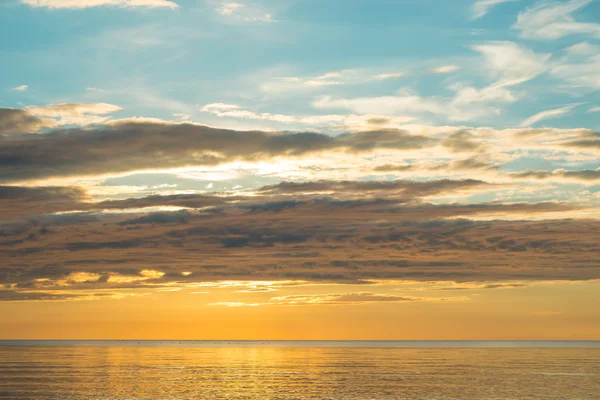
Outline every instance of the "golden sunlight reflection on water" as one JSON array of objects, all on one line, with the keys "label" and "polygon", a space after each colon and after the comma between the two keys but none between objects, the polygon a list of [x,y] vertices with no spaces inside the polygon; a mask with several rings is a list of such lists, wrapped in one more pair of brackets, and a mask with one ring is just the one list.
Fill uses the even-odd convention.
[{"label": "golden sunlight reflection on water", "polygon": [[562,399],[597,399],[600,392],[600,349],[473,348],[469,349],[450,348],[210,348],[123,347],[0,346],[0,399],[64,399],[68,400],[107,399],[360,399]]}]

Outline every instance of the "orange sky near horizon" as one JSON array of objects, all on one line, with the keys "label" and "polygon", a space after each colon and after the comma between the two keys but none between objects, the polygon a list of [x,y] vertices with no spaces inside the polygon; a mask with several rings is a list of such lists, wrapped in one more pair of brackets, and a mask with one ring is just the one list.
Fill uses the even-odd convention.
[{"label": "orange sky near horizon", "polygon": [[[523,283],[524,287],[488,289],[431,290],[440,283],[407,283],[376,285],[315,285],[281,288],[271,292],[240,293],[229,288],[206,288],[207,293],[195,294],[200,289],[186,289],[170,292],[155,292],[117,299],[33,302],[0,302],[0,313],[3,317],[0,339],[33,339],[196,340],[547,340],[593,340],[600,337],[600,310],[588,306],[598,300],[600,281],[579,282]],[[365,301],[364,295],[355,302],[350,296],[335,304],[323,304],[331,299],[323,297],[332,294],[369,292],[389,296],[401,295],[414,300],[407,301],[379,300]],[[274,298],[283,296],[304,296],[315,303],[308,305],[272,304]],[[248,304],[218,304],[224,300]]]}]

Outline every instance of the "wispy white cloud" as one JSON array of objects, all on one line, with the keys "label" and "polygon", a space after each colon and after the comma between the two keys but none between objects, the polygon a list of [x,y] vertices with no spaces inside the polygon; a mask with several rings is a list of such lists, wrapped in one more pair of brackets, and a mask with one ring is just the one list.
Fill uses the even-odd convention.
[{"label": "wispy white cloud", "polygon": [[331,109],[348,110],[355,113],[362,114],[402,115],[415,118],[429,116],[444,117],[451,121],[469,121],[487,115],[500,113],[499,109],[490,104],[495,103],[512,101],[511,95],[503,88],[479,89],[467,87],[459,89],[455,97],[449,99],[437,97],[422,97],[417,94],[408,92],[402,92],[395,96],[344,98],[334,98],[330,96],[323,96],[318,98],[313,102],[313,106],[319,109]]},{"label": "wispy white cloud", "polygon": [[55,104],[44,106],[33,106],[26,109],[29,113],[38,117],[51,118],[55,120],[55,125],[83,125],[98,124],[106,122],[110,119],[109,114],[123,110],[119,106],[103,103],[89,104],[71,103],[65,104]]},{"label": "wispy white cloud", "polygon": [[550,71],[551,75],[565,82],[572,87],[585,90],[593,90],[600,89],[600,46],[590,44],[586,42],[583,42],[566,48],[565,55],[554,63]]},{"label": "wispy white cloud", "polygon": [[234,2],[227,2],[222,4],[215,10],[219,13],[223,15],[231,15],[237,10],[243,7],[244,7],[244,5],[240,3]]},{"label": "wispy white cloud", "polygon": [[286,123],[291,123],[299,121],[296,117],[287,115],[266,113],[257,113],[243,109],[238,105],[219,103],[212,103],[201,107],[200,111],[211,113],[220,117],[228,117],[249,119],[256,120],[265,120]]},{"label": "wispy white cloud", "polygon": [[396,72],[398,73],[386,73],[374,75],[372,78],[374,80],[384,80],[400,78],[404,76],[405,74],[401,72]]},{"label": "wispy white cloud", "polygon": [[405,73],[400,71],[384,72],[378,72],[366,70],[352,69],[327,72],[316,76],[289,76],[272,78],[266,83],[262,85],[262,90],[266,92],[278,93],[282,92],[316,90],[332,86],[355,85],[376,81],[382,81],[401,78],[405,76]]},{"label": "wispy white cloud", "polygon": [[578,104],[573,104],[559,108],[555,109],[546,110],[535,114],[525,120],[521,123],[521,127],[528,127],[533,125],[543,120],[553,118],[557,118],[567,114],[576,107],[583,103],[576,103]]},{"label": "wispy white cloud", "polygon": [[513,28],[521,31],[521,37],[529,39],[540,39],[547,40],[556,39],[573,34],[589,34],[600,38],[600,23],[577,22],[572,14],[590,4],[594,0],[571,0],[561,2],[551,2],[545,1],[520,13]]},{"label": "wispy white cloud", "polygon": [[44,7],[52,9],[79,9],[102,6],[113,6],[127,8],[143,7],[150,8],[169,8],[174,9],[178,8],[177,3],[169,0],[19,0],[24,4],[34,7]]},{"label": "wispy white cloud", "polygon": [[400,113],[417,114],[425,113],[446,114],[443,104],[437,98],[425,98],[413,93],[402,93],[396,96],[369,97],[347,98],[334,98],[330,96],[324,96],[319,98],[312,103],[317,109],[343,109],[362,114],[374,114],[379,113],[389,115],[396,115]]},{"label": "wispy white cloud", "polygon": [[[539,54],[512,42],[487,42],[472,47],[483,55],[485,64],[493,80],[491,84],[483,88],[479,88],[457,84],[452,85],[448,88],[456,91],[456,95],[452,98],[442,98],[438,96],[428,97],[423,97],[409,90],[404,90],[395,96],[344,98],[336,99],[330,96],[323,96],[317,99],[313,104],[318,109],[344,109],[361,114],[410,115],[408,116],[427,114],[446,117],[452,121],[467,121],[490,115],[498,114],[502,111],[497,106],[498,104],[515,102],[519,98],[507,88],[524,83],[545,72],[550,54]],[[430,72],[447,73],[459,68],[453,65],[445,65]]]},{"label": "wispy white cloud", "polygon": [[22,92],[28,90],[28,85],[22,85],[18,86],[12,89],[13,91],[17,91]]},{"label": "wispy white cloud", "polygon": [[592,56],[600,52],[600,47],[589,43],[584,41],[571,46],[565,49],[566,53],[571,56]]},{"label": "wispy white cloud", "polygon": [[365,292],[358,292],[354,293],[309,294],[280,296],[270,298],[268,302],[260,303],[230,302],[209,303],[212,306],[239,307],[278,306],[303,306],[326,305],[360,305],[376,303],[393,303],[423,301],[467,301],[471,299],[467,296],[447,297],[442,298],[436,297],[419,297],[405,296],[397,294]]},{"label": "wispy white cloud", "polygon": [[479,0],[472,4],[471,11],[471,19],[478,19],[482,17],[488,13],[494,6],[504,3],[518,1],[520,0]]},{"label": "wispy white cloud", "polygon": [[589,113],[600,112],[600,106],[598,107],[593,107],[588,110]]},{"label": "wispy white cloud", "polygon": [[474,87],[468,86],[454,85],[449,88],[456,90],[456,95],[453,100],[453,103],[457,106],[466,106],[481,103],[511,103],[516,101],[517,99],[509,90],[503,87],[491,86],[479,89]]},{"label": "wispy white cloud", "polygon": [[496,80],[492,85],[500,87],[511,86],[523,83],[530,80],[546,71],[547,67],[546,64],[552,54],[540,54],[532,51],[513,42],[503,41],[496,41],[473,46],[473,49],[483,54],[485,58],[485,62]]},{"label": "wispy white cloud", "polygon": [[350,83],[356,81],[358,75],[356,70],[343,70],[341,71],[329,72],[322,75],[311,78],[300,78],[296,77],[288,78],[283,78],[289,82],[297,82],[301,83],[306,86],[324,86],[341,85]]},{"label": "wispy white cloud", "polygon": [[265,14],[253,17],[245,17],[244,20],[254,22],[277,22],[273,19],[273,15],[270,13],[265,13]]},{"label": "wispy white cloud", "polygon": [[275,22],[272,14],[259,7],[253,6],[247,6],[247,5],[236,1],[216,0],[217,4],[215,8],[215,11],[220,14],[238,21],[259,22]]},{"label": "wispy white cloud", "polygon": [[192,116],[186,113],[173,113],[172,115],[180,121],[188,121],[191,117]]},{"label": "wispy white cloud", "polygon": [[201,107],[200,111],[209,113],[221,117],[237,118],[244,119],[269,121],[287,124],[298,124],[314,126],[334,126],[341,125],[345,128],[353,129],[380,127],[388,127],[391,125],[403,124],[411,121],[414,118],[408,117],[387,117],[380,115],[369,114],[365,115],[320,115],[296,116],[281,114],[263,113],[259,113],[243,109],[240,105],[217,103],[212,103]]},{"label": "wispy white cloud", "polygon": [[87,91],[96,92],[104,92],[105,90],[99,88],[91,87],[87,87],[86,89]]},{"label": "wispy white cloud", "polygon": [[461,68],[455,65],[444,65],[429,70],[430,73],[439,74],[445,74],[457,71],[457,70]]}]

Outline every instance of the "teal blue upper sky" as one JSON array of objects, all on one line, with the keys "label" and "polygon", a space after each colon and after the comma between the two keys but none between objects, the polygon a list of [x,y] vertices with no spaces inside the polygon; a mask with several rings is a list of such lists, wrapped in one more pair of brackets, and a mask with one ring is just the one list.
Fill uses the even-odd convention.
[{"label": "teal blue upper sky", "polygon": [[[412,107],[394,106],[386,114],[408,116],[418,123],[500,127],[518,127],[538,113],[550,110],[560,111],[525,125],[539,126],[600,128],[599,94],[600,1],[576,0],[547,3],[512,0],[450,0],[229,0],[141,0],[4,0],[0,6],[0,52],[3,62],[0,98],[3,106],[14,107],[71,102],[117,104],[125,110],[119,116],[140,116],[173,119],[173,114],[188,114],[193,121],[222,126],[282,129],[306,128],[306,125],[257,119],[220,117],[200,109],[210,103],[236,104],[249,112],[301,116],[372,112],[378,109],[360,103],[345,107],[336,100],[411,95],[433,104]],[[455,103],[462,87],[480,91],[499,82],[511,67],[513,76],[488,94],[474,92],[460,104]],[[305,84],[312,79],[346,70],[348,76],[333,76],[321,85]],[[494,67],[494,56],[500,54],[508,58]],[[299,78],[296,83],[282,78]],[[438,106],[448,111],[436,112]]]}]

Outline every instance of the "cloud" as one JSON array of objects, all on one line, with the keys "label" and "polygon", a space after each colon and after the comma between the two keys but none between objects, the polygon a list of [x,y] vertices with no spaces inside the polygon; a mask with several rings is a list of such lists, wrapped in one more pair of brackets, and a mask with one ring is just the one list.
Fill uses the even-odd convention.
[{"label": "cloud", "polygon": [[[551,54],[538,54],[513,42],[489,42],[471,47],[482,54],[494,82],[488,86],[483,88],[466,87],[459,84],[454,84],[449,88],[456,90],[456,94],[453,98],[423,97],[408,90],[403,90],[394,96],[343,98],[334,98],[330,96],[322,96],[313,101],[313,106],[319,109],[327,109],[348,110],[360,114],[372,114],[420,116],[443,116],[452,121],[467,121],[489,115],[496,115],[501,112],[493,104],[514,102],[518,99],[506,88],[526,82],[541,74],[547,70],[547,62]],[[450,72],[452,66],[444,66],[431,72]]]},{"label": "cloud", "polygon": [[30,133],[36,132],[43,128],[53,126],[53,121],[40,118],[26,110],[20,109],[10,109],[0,108],[0,133],[5,135],[9,134]]},{"label": "cloud", "polygon": [[490,87],[505,87],[517,85],[528,81],[548,70],[546,64],[551,55],[549,54],[538,54],[513,42],[503,41],[496,41],[473,46],[473,48],[481,53],[485,56],[485,61],[496,81]]},{"label": "cloud", "polygon": [[175,9],[179,7],[175,2],[168,0],[19,0],[24,4],[34,7],[44,7],[52,9],[80,9],[103,6],[113,6],[127,8],[143,7],[150,8],[168,8]]},{"label": "cloud", "polygon": [[216,3],[215,10],[218,13],[232,20],[254,22],[275,22],[271,13],[266,12],[261,8],[256,6],[256,4],[248,6],[247,5],[236,1],[218,0],[211,0],[212,4]]},{"label": "cloud", "polygon": [[480,89],[468,86],[457,85],[452,86],[456,91],[456,95],[452,102],[454,106],[463,109],[476,106],[479,104],[496,103],[511,103],[517,101],[517,98],[506,88],[499,86],[490,86]]},{"label": "cloud", "polygon": [[29,87],[26,85],[21,85],[19,86],[18,86],[12,89],[14,91],[23,92],[27,90],[28,90]]},{"label": "cloud", "polygon": [[469,170],[491,170],[499,168],[497,165],[482,160],[476,157],[472,157],[467,159],[457,160],[453,161],[448,164],[449,169],[454,170],[462,171]]},{"label": "cloud", "polygon": [[390,164],[386,164],[384,165],[376,166],[373,170],[373,171],[378,172],[385,172],[383,173],[392,172],[401,172],[412,171],[416,169],[416,165],[410,164],[402,164],[396,165]]},{"label": "cloud", "polygon": [[482,17],[488,13],[493,7],[503,3],[517,1],[519,0],[479,0],[472,4],[471,11],[471,19],[478,19]]},{"label": "cloud", "polygon": [[600,88],[600,46],[587,44],[587,42],[583,42],[570,47],[565,50],[565,56],[555,62],[550,70],[552,76],[564,81],[571,86],[583,91],[592,91]]},{"label": "cloud", "polygon": [[90,104],[80,103],[65,103],[61,104],[53,104],[45,106],[33,106],[26,109],[30,114],[40,117],[52,118],[56,120],[56,125],[83,125],[103,123],[111,119],[105,115],[123,110],[119,106],[103,103]]},{"label": "cloud", "polygon": [[291,76],[271,78],[269,81],[261,86],[262,90],[266,92],[277,93],[292,91],[313,91],[332,87],[348,85],[358,85],[373,81],[383,81],[400,78],[405,76],[404,72],[393,71],[389,72],[381,72],[377,73],[373,71],[350,69],[327,72],[323,74],[315,76]]},{"label": "cloud", "polygon": [[600,107],[593,107],[589,109],[588,112],[591,113],[600,112]]},{"label": "cloud", "polygon": [[[520,146],[527,146],[535,149],[554,150],[581,149],[593,151],[597,149],[600,150],[600,133],[589,129],[563,129],[541,128],[536,129],[530,128],[512,131],[512,135],[518,141]],[[587,153],[577,151],[577,155],[580,157]],[[589,155],[596,161],[596,154]]]},{"label": "cloud", "polygon": [[484,290],[507,289],[516,289],[529,287],[529,285],[524,283],[504,283],[500,282],[488,283],[468,283],[454,283],[450,286],[446,286],[434,288],[429,289],[432,290],[446,291],[465,290]]},{"label": "cloud", "polygon": [[273,121],[283,123],[292,123],[301,121],[297,117],[279,114],[261,113],[257,113],[241,109],[241,107],[237,105],[218,103],[212,103],[204,106],[200,109],[201,111],[211,113],[221,117],[228,117],[250,119]]},{"label": "cloud", "polygon": [[343,109],[362,114],[380,114],[395,115],[399,114],[432,113],[448,114],[442,105],[436,98],[423,98],[416,95],[413,94],[409,95],[392,96],[374,97],[362,97],[350,99],[335,99],[329,96],[322,97],[313,102],[314,106],[319,109]]},{"label": "cloud", "polygon": [[192,216],[186,209],[181,211],[173,212],[153,212],[143,216],[130,219],[119,222],[120,225],[132,225],[155,224],[172,224],[174,223],[183,224],[188,222]]},{"label": "cloud", "polygon": [[471,157],[466,159],[461,159],[443,163],[419,164],[420,163],[410,164],[388,164],[377,166],[373,169],[374,172],[383,173],[397,173],[421,171],[464,171],[491,170],[498,169],[499,166],[484,160],[478,157]]},{"label": "cloud", "polygon": [[396,72],[398,73],[386,73],[374,75],[371,79],[379,81],[385,80],[401,78],[401,77],[405,76],[405,74],[401,72]]},{"label": "cloud", "polygon": [[578,106],[582,104],[580,103],[574,104],[555,109],[546,110],[535,114],[530,117],[526,119],[521,123],[521,127],[528,127],[533,125],[543,120],[551,118],[557,118],[567,114],[571,111]]},{"label": "cloud", "polygon": [[[591,220],[488,222],[442,219],[464,215],[520,213],[526,216],[572,208],[558,203],[518,204],[429,204],[390,196],[390,192],[374,185],[376,190],[364,193],[363,186],[343,183],[338,187],[332,182],[330,194],[316,194],[310,184],[301,188],[285,184],[280,190],[268,188],[250,197],[220,196],[220,206],[213,212],[190,210],[170,213],[104,214],[66,214],[39,216],[30,215],[25,221],[0,224],[0,251],[3,267],[0,271],[0,286],[17,293],[37,291],[45,293],[68,290],[88,291],[126,289],[145,290],[149,288],[204,287],[223,281],[354,283],[383,280],[449,281],[464,282],[515,280],[599,279],[596,269],[590,268],[600,253],[595,235],[599,222]],[[55,189],[48,188],[23,195],[13,188],[1,201],[3,208],[16,207],[18,198],[39,198],[39,205],[71,197],[76,201],[82,195],[78,192],[44,193]],[[440,182],[404,182],[414,196],[426,196],[441,190],[461,190],[461,186]],[[135,207],[169,203],[173,196],[152,196],[111,202],[112,207]],[[35,203],[23,201],[22,208],[32,207]],[[292,195],[286,202],[272,200]],[[371,301],[379,298],[363,297],[359,301]],[[104,202],[94,207],[104,208],[108,203]],[[5,201],[10,198],[16,201],[12,204]]]},{"label": "cloud", "polygon": [[[197,194],[153,195],[123,199],[96,201],[81,187],[40,187],[0,186],[0,201],[4,218],[66,212],[106,212],[124,210],[144,210],[148,214],[119,222],[120,225],[163,223],[187,223],[192,216],[186,209],[201,209],[210,216],[210,207],[233,208],[235,202],[237,208],[257,212],[276,212],[286,209],[300,207],[320,206],[339,207],[388,206],[414,201],[426,197],[483,189],[488,185],[484,182],[475,180],[442,180],[423,182],[400,180],[396,181],[326,181],[304,182],[282,182],[276,185],[265,186],[248,192],[218,194]],[[370,196],[385,196],[388,200],[378,199],[371,203],[357,202],[351,199],[366,198]],[[150,210],[162,207],[170,208],[170,212],[154,212]],[[290,200],[289,195],[302,196],[301,200]],[[336,201],[337,198],[350,201]],[[329,197],[319,200],[324,195]]]},{"label": "cloud", "polygon": [[424,297],[416,297],[404,296],[393,294],[366,292],[352,292],[350,293],[312,294],[291,295],[274,297],[270,298],[268,302],[260,303],[230,302],[224,302],[210,303],[211,306],[238,307],[280,306],[302,306],[325,305],[360,305],[385,302],[390,303],[425,301],[460,301],[471,300],[467,297],[452,297],[446,298]]},{"label": "cloud", "polygon": [[399,195],[402,197],[411,199],[417,197],[422,197],[477,187],[486,185],[486,183],[478,180],[441,180],[424,182],[401,180],[395,181],[327,181],[305,182],[282,182],[276,185],[267,186],[257,189],[258,193],[266,194],[333,193],[338,192],[346,195],[352,193],[364,196],[374,193],[380,193],[385,192],[386,196]]},{"label": "cloud", "polygon": [[173,113],[172,115],[180,121],[187,121],[191,119],[191,115],[190,115],[186,113]]},{"label": "cloud", "polygon": [[338,293],[310,295],[294,295],[274,297],[270,299],[268,304],[295,306],[304,305],[330,305],[353,304],[365,304],[381,302],[410,302],[424,300],[421,298],[389,294],[380,294],[368,292],[357,292],[355,293]]},{"label": "cloud", "polygon": [[447,147],[450,151],[454,153],[473,152],[480,152],[485,150],[485,146],[480,142],[476,141],[474,137],[471,133],[464,131],[460,131],[449,135],[441,141],[442,146]]},{"label": "cloud", "polygon": [[600,169],[592,170],[587,170],[571,171],[563,169],[557,169],[553,171],[541,170],[528,170],[520,172],[510,173],[511,177],[518,179],[528,179],[530,178],[536,180],[555,179],[560,180],[562,179],[579,181],[584,182],[591,182],[600,181]]},{"label": "cloud", "polygon": [[2,218],[6,218],[13,215],[32,215],[50,212],[71,211],[69,210],[77,209],[80,203],[87,199],[87,195],[83,189],[75,187],[30,187],[8,186],[0,186],[0,204],[2,207]]},{"label": "cloud", "polygon": [[212,103],[204,105],[200,109],[201,111],[213,114],[222,117],[269,121],[287,124],[296,124],[316,126],[329,126],[338,129],[362,129],[388,127],[392,127],[409,122],[414,118],[397,116],[393,117],[389,117],[378,115],[326,115],[296,116],[280,114],[264,113],[258,113],[251,111],[245,110],[239,105],[220,103]]},{"label": "cloud", "polygon": [[569,140],[559,143],[559,145],[566,147],[574,148],[587,149],[591,150],[592,149],[600,150],[600,135],[598,132],[594,132],[587,135],[581,137],[577,139]]},{"label": "cloud", "polygon": [[67,104],[55,104],[44,106],[34,106],[23,109],[4,109],[0,108],[0,134],[36,133],[43,129],[53,128],[62,125],[83,125],[104,123],[111,118],[106,115],[123,109],[114,105],[102,103],[92,104],[69,103]]},{"label": "cloud", "polygon": [[0,166],[3,171],[2,180],[9,181],[67,176],[106,175],[138,170],[151,170],[195,166],[213,166],[238,161],[256,161],[282,157],[297,157],[329,151],[360,153],[369,152],[379,149],[398,150],[414,150],[436,145],[438,141],[427,136],[411,134],[401,130],[387,129],[342,134],[334,137],[323,134],[306,132],[292,133],[223,130],[187,123],[166,123],[158,121],[121,120],[88,129],[57,129],[42,135],[31,137],[8,136],[0,140]]},{"label": "cloud", "polygon": [[235,302],[218,302],[214,303],[210,303],[207,305],[214,306],[222,306],[231,308],[246,307],[257,307],[263,305],[260,303],[255,303]]},{"label": "cloud", "polygon": [[223,15],[230,15],[234,13],[237,10],[243,7],[244,7],[244,5],[240,3],[234,2],[226,2],[216,9],[217,12]]},{"label": "cloud", "polygon": [[445,74],[454,72],[460,69],[460,67],[455,65],[444,65],[432,69],[428,72],[435,74]]},{"label": "cloud", "polygon": [[558,39],[568,35],[577,34],[588,34],[600,38],[600,24],[596,23],[577,22],[572,14],[592,3],[592,0],[571,0],[569,1],[554,2],[544,1],[518,14],[517,22],[513,25],[513,29],[521,31],[521,37],[528,39],[536,39],[549,40]]},{"label": "cloud", "polygon": [[256,22],[275,22],[274,18],[273,20],[273,15],[269,13],[266,13],[261,16],[251,17],[247,17],[243,18],[247,21]]}]

